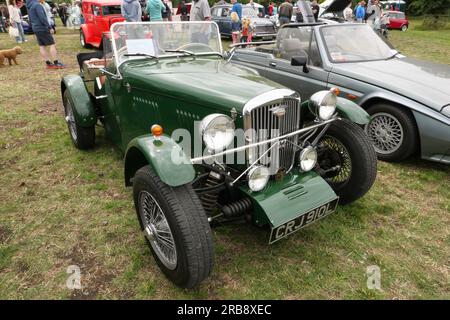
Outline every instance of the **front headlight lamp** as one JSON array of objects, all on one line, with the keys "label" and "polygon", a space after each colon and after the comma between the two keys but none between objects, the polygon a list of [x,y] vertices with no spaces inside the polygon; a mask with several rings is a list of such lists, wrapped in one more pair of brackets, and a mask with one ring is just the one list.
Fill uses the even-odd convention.
[{"label": "front headlight lamp", "polygon": [[269,170],[267,167],[260,165],[254,167],[249,171],[247,175],[248,183],[250,189],[255,192],[260,191],[266,186],[269,180],[270,174]]},{"label": "front headlight lamp", "polygon": [[310,146],[309,146],[305,148],[300,152],[299,162],[300,160],[300,167],[303,172],[306,172],[312,170],[315,166],[317,162],[317,158],[318,158],[317,152],[314,147]]},{"label": "front headlight lamp", "polygon": [[221,114],[210,114],[203,119],[200,125],[200,133],[207,148],[214,152],[219,152],[223,150],[227,147],[233,142],[234,136],[235,125],[233,120],[229,116]]},{"label": "front headlight lamp", "polygon": [[315,115],[321,120],[325,121],[331,119],[335,112],[336,108],[337,98],[335,94],[331,91],[324,91],[326,90],[317,92],[311,96],[310,100],[308,105],[311,112]]}]

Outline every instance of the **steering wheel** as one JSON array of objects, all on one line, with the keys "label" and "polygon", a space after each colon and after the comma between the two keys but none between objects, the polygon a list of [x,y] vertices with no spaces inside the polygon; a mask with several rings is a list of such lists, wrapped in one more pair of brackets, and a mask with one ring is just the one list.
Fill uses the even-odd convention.
[{"label": "steering wheel", "polygon": [[185,44],[177,48],[176,50],[183,50],[201,53],[202,52],[207,52],[216,51],[208,45],[207,45],[203,43],[187,43],[189,44]]}]

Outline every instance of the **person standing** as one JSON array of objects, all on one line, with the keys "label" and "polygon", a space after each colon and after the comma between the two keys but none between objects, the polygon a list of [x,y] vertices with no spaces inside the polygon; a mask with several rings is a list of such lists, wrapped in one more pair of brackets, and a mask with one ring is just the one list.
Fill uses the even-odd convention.
[{"label": "person standing", "polygon": [[378,0],[369,0],[371,1],[368,5],[366,11],[366,19],[367,23],[373,27],[375,27],[375,21],[379,20],[381,17],[381,8]]},{"label": "person standing", "polygon": [[191,8],[190,17],[190,21],[210,21],[211,19],[211,10],[209,4],[207,0],[194,0],[194,1]]},{"label": "person standing", "polygon": [[146,9],[151,21],[161,21],[163,20],[162,15],[162,11],[164,7],[164,6],[161,0],[148,0]]},{"label": "person standing", "polygon": [[[29,18],[39,46],[41,58],[45,61],[47,69],[60,69],[66,67],[57,59],[57,52],[55,42],[53,36],[52,37],[53,30],[49,24],[44,8],[37,0],[27,0],[27,6]],[[47,47],[49,47],[50,55],[53,61],[52,63],[49,59],[49,56],[46,50]]]},{"label": "person standing", "polygon": [[268,5],[267,11],[269,16],[273,16],[274,9],[274,5],[273,2],[270,2],[269,7]]},{"label": "person standing", "polygon": [[165,0],[161,0],[163,6],[162,13],[162,17],[163,21],[169,21],[170,11],[170,9],[166,2],[163,1]]},{"label": "person standing", "polygon": [[350,22],[353,21],[353,11],[351,7],[351,3],[344,9],[343,14],[345,20]]},{"label": "person standing", "polygon": [[231,19],[232,43],[238,43],[240,38],[239,35],[241,30],[242,22],[242,5],[236,0],[231,0],[231,4],[233,5],[231,11]]},{"label": "person standing", "polygon": [[314,17],[315,20],[317,23],[318,19],[320,8],[317,2],[317,0],[313,0],[311,4],[311,7]]},{"label": "person standing", "polygon": [[140,22],[142,19],[142,11],[140,2],[137,0],[123,0],[122,4],[121,5],[121,13],[127,22]]},{"label": "person standing", "polygon": [[279,6],[279,18],[280,26],[290,23],[292,17],[293,11],[293,7],[289,0],[287,0]]},{"label": "person standing", "polygon": [[180,11],[180,15],[181,21],[189,21],[189,16],[188,18],[189,11],[186,5],[186,3],[184,0],[181,2]]},{"label": "person standing", "polygon": [[16,0],[18,1],[11,0],[10,4],[8,7],[9,14],[11,26],[18,30],[18,36],[16,36],[16,42],[18,43],[22,43],[27,41],[25,37],[25,35],[22,24],[22,20],[20,8],[24,5],[22,0]]},{"label": "person standing", "polygon": [[358,5],[356,9],[356,14],[355,12],[356,19],[358,23],[363,23],[365,19],[365,2],[363,1],[361,1]]},{"label": "person standing", "polygon": [[54,23],[52,10],[49,4],[44,0],[39,0],[39,1],[44,8],[49,24],[52,28],[54,32],[55,30],[55,23]]},{"label": "person standing", "polygon": [[66,27],[67,15],[67,5],[64,3],[63,3],[58,6],[58,14],[64,27]]}]

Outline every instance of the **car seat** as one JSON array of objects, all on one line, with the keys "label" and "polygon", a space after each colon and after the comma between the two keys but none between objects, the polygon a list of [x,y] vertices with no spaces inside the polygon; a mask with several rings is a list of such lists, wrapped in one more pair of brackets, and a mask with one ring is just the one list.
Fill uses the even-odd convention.
[{"label": "car seat", "polygon": [[299,53],[303,48],[302,49],[302,44],[300,40],[296,38],[288,38],[282,40],[280,50],[280,58],[288,60],[291,60],[292,57],[299,54]]}]

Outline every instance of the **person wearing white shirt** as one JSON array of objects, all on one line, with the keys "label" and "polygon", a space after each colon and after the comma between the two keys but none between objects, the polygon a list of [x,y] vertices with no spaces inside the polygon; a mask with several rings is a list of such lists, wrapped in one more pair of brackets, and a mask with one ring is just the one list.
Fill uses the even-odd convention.
[{"label": "person wearing white shirt", "polygon": [[18,30],[18,36],[16,36],[16,42],[18,43],[22,43],[27,41],[25,37],[24,30],[23,30],[21,14],[20,9],[23,5],[23,1],[21,0],[13,1],[15,0],[10,0],[8,7],[9,14],[10,18],[11,26]]}]

